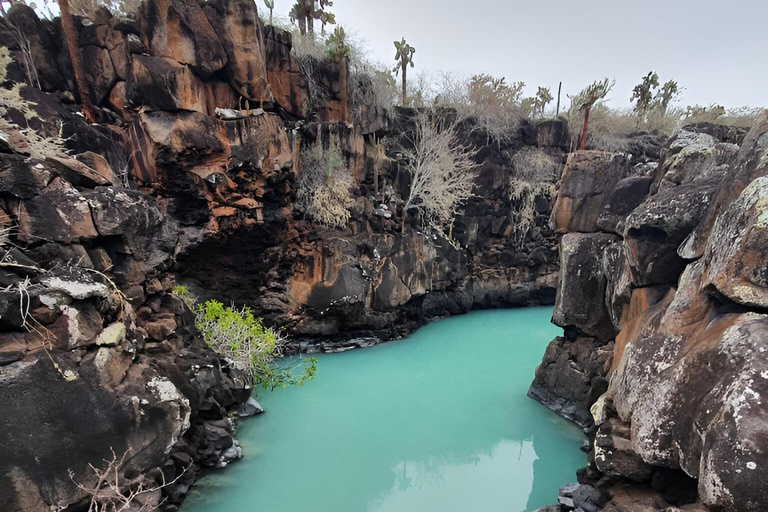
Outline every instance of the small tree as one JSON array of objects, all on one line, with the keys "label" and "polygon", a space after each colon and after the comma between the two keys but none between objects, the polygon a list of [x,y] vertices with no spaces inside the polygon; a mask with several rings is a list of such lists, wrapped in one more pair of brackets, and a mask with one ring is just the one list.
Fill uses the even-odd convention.
[{"label": "small tree", "polygon": [[402,72],[402,106],[406,106],[407,102],[407,66],[414,67],[413,59],[413,55],[415,52],[415,48],[406,43],[405,37],[399,42],[395,41],[394,44],[396,51],[395,60],[399,62],[392,70],[397,74]]},{"label": "small tree", "polygon": [[589,116],[590,112],[594,105],[605,98],[615,84],[615,80],[610,81],[607,77],[602,81],[595,82],[583,90],[573,98],[574,106],[580,110],[584,116],[583,126],[579,142],[578,149],[582,150],[586,148],[586,143],[588,130]]},{"label": "small tree", "polygon": [[667,81],[658,91],[654,92],[659,86],[659,78],[656,72],[650,72],[643,79],[641,83],[634,87],[632,97],[629,99],[636,102],[633,108],[639,122],[648,120],[650,114],[652,113],[661,118],[665,117],[669,106],[677,97],[681,91],[676,81],[672,80]]},{"label": "small tree", "polygon": [[85,81],[85,74],[80,57],[77,41],[77,36],[75,32],[69,7],[69,0],[58,0],[61,14],[61,20],[63,33],[70,58],[73,66],[74,76],[85,119],[89,122],[95,122],[95,117],[93,107],[90,101],[87,85]]},{"label": "small tree", "polygon": [[325,8],[333,5],[333,0],[297,0],[295,4],[293,5],[289,14],[291,21],[297,23],[299,27],[301,35],[305,35],[307,32],[314,33],[314,20],[321,20],[323,24],[330,23],[335,23],[335,17],[326,12]]},{"label": "small tree", "polygon": [[633,108],[636,114],[642,119],[646,117],[651,107],[653,98],[653,90],[658,87],[659,83],[657,72],[649,72],[642,80],[642,82],[634,87],[630,101],[636,102]]},{"label": "small tree", "polygon": [[273,25],[273,20],[274,0],[264,0],[264,2],[266,6],[269,10],[269,25]]},{"label": "small tree", "polygon": [[654,99],[654,109],[658,110],[658,111],[661,116],[665,116],[670,104],[677,98],[681,91],[676,81],[670,80],[663,85],[661,89],[656,95]]},{"label": "small tree", "polygon": [[542,87],[538,87],[537,93],[534,98],[534,108],[536,112],[537,110],[539,116],[543,116],[546,105],[554,99],[549,88]]},{"label": "small tree", "polygon": [[419,211],[428,224],[450,239],[452,227],[459,206],[472,196],[477,166],[473,160],[475,152],[460,142],[456,122],[438,118],[433,111],[423,111],[416,115],[413,148],[406,149],[404,153],[409,160],[408,171],[411,176],[411,184],[408,198],[403,208],[401,230],[404,235],[407,212],[413,210]]},{"label": "small tree", "polygon": [[327,24],[334,25],[336,24],[336,19],[335,14],[328,12],[322,11],[318,18],[322,25],[321,30],[321,34],[325,35],[325,29]]}]

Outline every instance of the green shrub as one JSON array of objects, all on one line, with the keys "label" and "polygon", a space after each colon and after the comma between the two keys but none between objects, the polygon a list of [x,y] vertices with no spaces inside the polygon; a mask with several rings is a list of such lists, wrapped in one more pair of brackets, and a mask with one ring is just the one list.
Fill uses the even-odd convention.
[{"label": "green shrub", "polygon": [[[195,324],[209,347],[223,356],[232,366],[249,374],[255,387],[262,387],[269,390],[276,388],[296,385],[303,386],[304,381],[314,379],[317,360],[313,358],[307,358],[293,367],[284,367],[277,364],[276,360],[282,356],[285,346],[285,339],[277,330],[265,326],[261,318],[256,318],[248,307],[237,308],[227,307],[215,300],[210,300],[195,307]],[[304,369],[296,375],[296,371],[300,366]]]}]

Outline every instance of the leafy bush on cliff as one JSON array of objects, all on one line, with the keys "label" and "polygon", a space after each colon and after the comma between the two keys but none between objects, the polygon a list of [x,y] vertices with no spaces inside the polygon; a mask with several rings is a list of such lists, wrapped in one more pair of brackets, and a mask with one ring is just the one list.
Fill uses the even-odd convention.
[{"label": "leafy bush on cliff", "polygon": [[254,316],[248,307],[237,308],[227,307],[215,300],[210,300],[195,307],[195,324],[209,347],[223,356],[234,367],[250,374],[254,385],[270,390],[275,388],[296,385],[302,386],[305,381],[314,378],[316,367],[316,358],[304,359],[299,366],[303,366],[303,371],[297,377],[294,373],[297,367],[289,368],[281,367],[276,364],[276,359],[282,357],[286,341],[277,330],[264,326],[263,320]]},{"label": "leafy bush on cliff", "polygon": [[329,141],[328,147],[324,147],[322,138],[302,149],[301,154],[302,165],[299,174],[296,201],[295,205],[297,210],[313,221],[331,228],[343,228],[351,217],[350,208],[353,202],[350,193],[350,188],[354,187],[354,181],[346,165],[337,140]]}]

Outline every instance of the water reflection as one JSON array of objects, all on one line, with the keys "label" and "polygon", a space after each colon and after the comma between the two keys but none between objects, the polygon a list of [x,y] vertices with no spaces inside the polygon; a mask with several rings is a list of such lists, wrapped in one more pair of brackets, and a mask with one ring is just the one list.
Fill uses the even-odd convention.
[{"label": "water reflection", "polygon": [[214,472],[202,481],[181,512],[387,512],[466,512],[471,510],[521,512],[552,502],[560,485],[574,479],[575,470],[584,464],[579,430],[556,417],[525,396],[534,369],[555,330],[547,323],[551,309],[482,312],[442,321],[420,330],[410,339],[369,349],[320,358],[318,378],[306,387],[260,398],[269,412],[242,425],[239,436],[248,457],[222,472]]}]

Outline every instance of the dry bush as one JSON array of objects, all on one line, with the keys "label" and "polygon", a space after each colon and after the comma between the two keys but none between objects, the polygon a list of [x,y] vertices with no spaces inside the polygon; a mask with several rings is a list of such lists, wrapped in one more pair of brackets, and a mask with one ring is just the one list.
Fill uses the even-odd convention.
[{"label": "dry bush", "polygon": [[[25,151],[35,158],[40,159],[65,153],[64,142],[61,135],[61,123],[55,133],[44,133],[28,126],[20,126],[8,120],[9,111],[14,110],[22,113],[26,121],[41,120],[37,114],[32,108],[36,103],[25,100],[20,93],[25,84],[15,84],[8,88],[4,87],[0,88],[0,136],[8,139],[15,133],[23,137],[26,143]],[[0,47],[0,83],[4,83],[7,78],[7,66],[13,61],[9,49],[5,47]]]},{"label": "dry bush", "polygon": [[351,217],[350,208],[353,202],[349,191],[355,184],[340,150],[338,140],[330,140],[328,147],[324,147],[322,140],[319,136],[317,141],[302,149],[301,154],[302,165],[299,173],[296,202],[297,210],[313,221],[331,228],[343,228]]},{"label": "dry bush", "polygon": [[[664,113],[653,111],[648,114],[646,119],[642,120],[629,109],[612,109],[604,104],[597,104],[591,109],[589,121],[589,129],[587,141],[587,148],[613,152],[624,152],[628,149],[629,139],[632,134],[647,132],[657,133],[661,135],[671,136],[680,125],[681,109],[670,108]],[[571,128],[571,150],[576,149],[581,129],[574,128],[583,126],[583,112],[573,106],[564,114]]]},{"label": "dry bush", "polygon": [[362,107],[369,106],[388,108],[396,104],[398,96],[398,91],[396,83],[389,69],[382,66],[366,65],[351,73],[349,79],[348,95],[350,107],[354,111],[360,111]]},{"label": "dry bush", "polygon": [[705,107],[698,105],[688,107],[683,115],[683,124],[710,123],[727,126],[746,128],[751,128],[756,120],[762,109],[745,106],[740,108],[728,109],[718,105],[712,105]]},{"label": "dry bush", "polygon": [[450,72],[440,72],[436,80],[431,80],[427,74],[420,75],[420,83],[416,84],[417,92],[413,93],[414,98],[419,98],[423,104],[454,108],[462,118],[472,119],[476,130],[486,135],[488,141],[508,142],[515,138],[520,123],[526,116],[522,106],[522,92],[525,84],[521,82],[507,83],[504,78],[497,78],[486,74],[476,75],[469,78]]},{"label": "dry bush", "polygon": [[540,150],[532,148],[526,148],[514,154],[510,160],[512,171],[509,182],[509,197],[513,205],[515,217],[515,234],[518,239],[524,238],[535,223],[536,212],[535,203],[537,197],[543,196],[550,200],[554,197],[559,173],[560,164],[551,156]]},{"label": "dry bush", "polygon": [[[76,487],[88,497],[88,505],[87,512],[152,512],[158,510],[166,500],[161,498],[161,492],[163,488],[173,484],[183,476],[187,469],[183,471],[172,481],[154,485],[148,485],[142,476],[132,480],[128,479],[122,474],[130,451],[126,451],[119,459],[112,449],[112,458],[103,462],[103,466],[99,468],[89,464],[96,478],[96,484],[87,486],[74,480],[74,473],[70,470],[69,475]],[[56,507],[57,512],[62,512],[70,507]],[[163,473],[159,471],[160,477],[164,479]]]},{"label": "dry bush", "polygon": [[409,195],[403,210],[403,232],[407,211],[414,210],[420,211],[425,226],[434,229],[451,240],[452,227],[458,208],[472,196],[477,164],[472,160],[476,152],[462,143],[460,139],[456,120],[450,121],[439,117],[434,110],[423,110],[417,114],[411,148],[406,148],[402,151],[409,162],[408,170],[411,175],[411,183]]},{"label": "dry bush", "polygon": [[96,14],[99,9],[103,7],[107,9],[114,15],[124,17],[133,17],[137,13],[142,1],[143,0],[69,0],[69,4],[72,14],[83,16],[92,19]]}]

